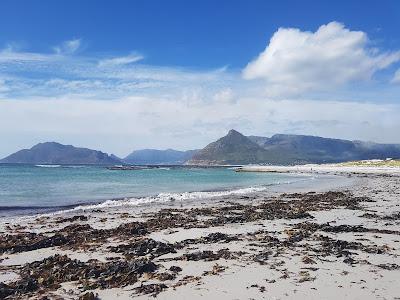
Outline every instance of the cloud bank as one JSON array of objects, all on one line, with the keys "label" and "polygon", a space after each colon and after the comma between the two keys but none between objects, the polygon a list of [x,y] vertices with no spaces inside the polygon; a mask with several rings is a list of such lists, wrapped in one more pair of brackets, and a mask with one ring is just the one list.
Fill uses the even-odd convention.
[{"label": "cloud bank", "polygon": [[33,100],[4,100],[0,102],[0,135],[2,140],[7,142],[2,145],[2,151],[10,150],[17,145],[21,147],[28,147],[40,141],[52,140],[100,149],[124,156],[134,149],[147,147],[188,149],[202,147],[213,140],[222,136],[231,128],[235,128],[249,135],[271,135],[277,133],[309,134],[352,139],[373,140],[383,142],[398,140],[400,106],[392,104],[378,104],[353,102],[306,100],[268,100],[261,98],[242,98],[235,101],[220,101],[206,102],[199,94],[191,97],[168,98],[154,97],[129,97],[111,101],[102,101],[82,99],[60,99],[56,101],[49,99]]}]

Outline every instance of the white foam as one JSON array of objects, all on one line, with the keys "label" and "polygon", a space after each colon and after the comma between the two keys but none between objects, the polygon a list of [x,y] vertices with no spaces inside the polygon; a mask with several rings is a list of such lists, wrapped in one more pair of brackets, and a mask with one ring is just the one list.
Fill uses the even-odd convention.
[{"label": "white foam", "polygon": [[[307,174],[302,175],[298,174],[291,176],[296,179],[281,182],[277,182],[267,185],[242,188],[229,190],[217,191],[200,191],[176,193],[161,193],[155,196],[139,197],[126,198],[117,200],[107,200],[99,204],[87,205],[81,205],[74,208],[71,210],[87,210],[105,208],[109,207],[132,206],[154,203],[164,203],[169,202],[190,200],[203,199],[208,199],[232,195],[242,195],[251,193],[260,192],[267,190],[269,186],[274,185],[289,184],[306,180],[315,179],[315,176]],[[295,178],[300,177],[302,178]]]},{"label": "white foam", "polygon": [[60,165],[43,165],[39,164],[34,166],[37,166],[35,167],[50,168],[57,168],[62,166]]},{"label": "white foam", "polygon": [[225,196],[247,194],[257,192],[265,191],[267,188],[267,186],[262,186],[258,187],[251,187],[238,189],[234,190],[220,191],[211,191],[207,192],[203,191],[199,192],[168,193],[161,193],[155,196],[142,197],[138,198],[127,198],[119,200],[108,200],[99,204],[91,205],[83,205],[75,207],[73,210],[89,210],[94,209],[111,207],[128,206],[136,206],[144,204],[153,203],[163,203],[177,201],[181,201],[199,199],[207,199]]},{"label": "white foam", "polygon": [[[265,191],[271,186],[275,185],[290,184],[297,182],[314,179],[319,176],[304,174],[307,176],[302,176],[299,174],[291,174],[292,177],[297,179],[285,181],[279,181],[268,185],[247,187],[230,190],[216,191],[205,191],[174,193],[161,193],[155,196],[125,198],[117,200],[107,200],[101,203],[95,204],[83,204],[70,209],[60,210],[58,211],[31,216],[20,216],[16,218],[14,217],[6,218],[0,223],[7,222],[12,222],[12,220],[16,220],[36,218],[40,216],[52,216],[78,211],[82,211],[105,208],[112,208],[128,206],[137,206],[154,203],[162,203],[180,201],[202,199],[209,199],[232,195],[245,195],[247,194]],[[302,178],[295,178],[300,177]]]}]

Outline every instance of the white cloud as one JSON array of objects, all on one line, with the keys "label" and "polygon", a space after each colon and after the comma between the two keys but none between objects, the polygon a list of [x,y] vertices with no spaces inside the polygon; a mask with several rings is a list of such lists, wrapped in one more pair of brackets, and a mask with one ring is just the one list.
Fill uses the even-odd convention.
[{"label": "white cloud", "polygon": [[100,66],[98,67],[108,67],[124,65],[134,63],[144,59],[144,56],[134,53],[132,53],[126,56],[117,57],[105,59],[100,60],[98,65]]},{"label": "white cloud", "polygon": [[216,93],[213,98],[214,98],[215,101],[220,102],[224,102],[229,103],[235,101],[233,89],[231,88],[224,88]]},{"label": "white cloud", "polygon": [[400,83],[400,69],[396,71],[393,78],[391,82],[394,83]]},{"label": "white cloud", "polygon": [[46,62],[51,63],[61,59],[68,55],[72,54],[78,51],[81,46],[81,39],[74,39],[63,42],[60,46],[53,47],[54,53],[40,53],[25,51],[21,51],[21,49],[17,48],[12,45],[7,45],[4,49],[0,50],[0,63],[14,63],[18,64],[25,63],[41,63]]},{"label": "white cloud", "polygon": [[321,26],[316,32],[303,31],[293,28],[280,28],[272,37],[266,48],[256,59],[249,63],[243,71],[244,79],[263,79],[266,84],[267,93],[272,96],[298,95],[306,92],[330,89],[350,82],[368,80],[378,71],[387,67],[400,59],[400,52],[381,52],[374,48],[370,48],[367,34],[361,31],[352,31],[346,28],[341,23],[333,22]]},{"label": "white cloud", "polygon": [[[53,54],[46,54],[41,61],[25,61],[11,60],[4,62],[0,61],[0,69],[13,79],[8,82],[8,95],[14,99],[41,97],[58,97],[71,96],[83,98],[102,99],[115,99],[135,95],[145,95],[190,94],[198,90],[202,93],[206,90],[209,95],[208,101],[212,101],[215,93],[229,87],[234,81],[236,86],[241,86],[239,74],[233,74],[225,68],[210,70],[193,70],[175,67],[163,67],[129,63],[140,59],[139,55],[133,56],[107,58],[83,56],[73,56]],[[27,55],[38,55],[35,53],[23,53]],[[24,75],[37,73],[38,76]]]},{"label": "white cloud", "polygon": [[80,48],[81,44],[81,39],[71,39],[73,40],[68,40],[63,42],[61,45],[53,47],[53,51],[54,50],[56,54],[62,55],[67,54],[72,54],[74,53]]},{"label": "white cloud", "polygon": [[0,51],[0,63],[9,62],[14,62],[27,61],[36,62],[43,61],[48,59],[48,55],[45,55],[37,53],[26,52],[18,51],[12,47],[11,46],[7,46],[7,47],[1,50]]}]

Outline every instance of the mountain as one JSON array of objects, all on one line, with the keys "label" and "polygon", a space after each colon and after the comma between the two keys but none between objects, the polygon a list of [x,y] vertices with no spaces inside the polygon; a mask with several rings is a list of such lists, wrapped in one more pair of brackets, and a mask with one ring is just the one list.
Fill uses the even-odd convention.
[{"label": "mountain", "polygon": [[196,153],[187,164],[200,165],[227,164],[248,164],[264,162],[280,161],[281,159],[278,153],[269,152],[267,151],[259,145],[237,131],[235,130],[230,130],[227,135],[212,143]]},{"label": "mountain", "polygon": [[374,159],[396,158],[400,157],[400,145],[392,144],[381,144],[369,142],[342,140],[344,139],[336,139],[313,136],[277,134],[269,138],[265,138],[264,141],[256,137],[248,137],[254,141],[258,140],[258,144],[268,151],[274,151],[278,150],[284,153],[289,153],[298,160],[307,162],[318,163],[337,162],[353,160]]},{"label": "mountain", "polygon": [[120,160],[114,156],[110,156],[104,152],[83,148],[78,148],[71,145],[65,145],[54,142],[47,142],[43,143],[40,143],[29,149],[23,149],[1,160],[0,163],[13,163],[36,164],[89,164],[102,165],[121,164]]},{"label": "mountain", "polygon": [[251,136],[247,137],[234,130],[230,130],[228,134],[215,142],[208,145],[203,149],[196,153],[193,157],[187,164],[198,164],[202,165],[223,164],[284,164],[324,163],[368,159],[400,158],[400,145],[392,144],[379,144],[370,142],[352,141],[319,137],[314,136],[298,135],[277,134],[269,138],[260,136]]},{"label": "mountain", "polygon": [[[357,148],[354,142],[345,140],[318,137],[301,135],[293,135],[277,134],[269,138],[264,138],[264,141],[258,137],[255,138],[250,136],[249,139],[255,141],[267,151],[278,151],[284,155],[290,154],[291,157],[298,161],[320,163],[327,162],[344,161],[358,159]],[[295,163],[289,160],[288,163]]]},{"label": "mountain", "polygon": [[144,149],[142,150],[138,150],[134,151],[126,157],[125,157],[123,161],[130,164],[139,165],[175,165],[182,164],[191,159],[193,155],[197,150],[180,151],[171,149],[164,150],[148,149]]}]

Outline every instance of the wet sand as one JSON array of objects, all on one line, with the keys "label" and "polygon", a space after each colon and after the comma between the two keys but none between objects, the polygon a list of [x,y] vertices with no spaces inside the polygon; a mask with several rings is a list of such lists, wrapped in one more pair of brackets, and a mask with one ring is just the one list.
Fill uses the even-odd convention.
[{"label": "wet sand", "polygon": [[367,173],[341,172],[342,176],[320,175],[310,183],[301,183],[272,187],[266,191],[241,195],[232,195],[208,200],[179,202],[131,207],[98,208],[50,215],[15,218],[0,222],[0,298],[15,299],[96,299],[129,299],[133,298],[184,299],[335,299],[399,299],[400,291],[400,177],[395,173]]}]

